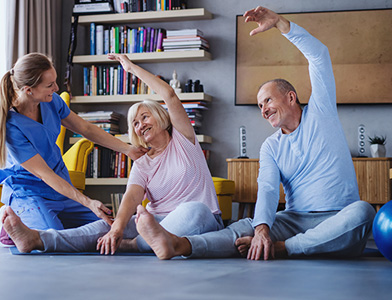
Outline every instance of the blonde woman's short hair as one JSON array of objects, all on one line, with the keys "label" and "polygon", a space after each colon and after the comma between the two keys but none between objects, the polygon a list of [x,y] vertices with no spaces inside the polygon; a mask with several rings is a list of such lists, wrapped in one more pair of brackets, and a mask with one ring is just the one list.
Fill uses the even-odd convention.
[{"label": "blonde woman's short hair", "polygon": [[160,104],[155,101],[149,100],[145,100],[135,104],[130,107],[128,113],[127,119],[128,123],[128,131],[130,142],[133,145],[137,147],[141,146],[144,147],[149,147],[136,133],[133,126],[133,121],[134,121],[139,110],[142,107],[146,108],[156,120],[159,126],[163,129],[167,130],[171,136],[172,130],[172,126],[169,114]]}]

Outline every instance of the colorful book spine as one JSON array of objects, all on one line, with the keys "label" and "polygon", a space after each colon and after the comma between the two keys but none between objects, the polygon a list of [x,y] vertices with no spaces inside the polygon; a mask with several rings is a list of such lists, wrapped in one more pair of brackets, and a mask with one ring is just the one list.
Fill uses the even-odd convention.
[{"label": "colorful book spine", "polygon": [[103,25],[97,25],[96,28],[96,55],[103,55],[104,53],[104,29]]},{"label": "colorful book spine", "polygon": [[90,23],[90,55],[96,55],[96,27],[94,22]]}]

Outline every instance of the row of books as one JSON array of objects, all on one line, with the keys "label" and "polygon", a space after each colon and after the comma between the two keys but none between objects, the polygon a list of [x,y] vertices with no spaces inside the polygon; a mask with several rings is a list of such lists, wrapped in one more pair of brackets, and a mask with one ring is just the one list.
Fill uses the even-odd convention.
[{"label": "row of books", "polygon": [[186,0],[114,0],[115,11],[120,13],[131,12],[156,11],[174,10],[179,9],[186,9]]},{"label": "row of books", "polygon": [[[107,132],[113,135],[121,133],[120,132],[119,123],[122,115],[112,111],[92,111],[90,112],[79,112],[78,115],[79,116],[85,120],[101,128]],[[74,137],[80,137],[82,136],[74,132]]]},{"label": "row of books", "polygon": [[[201,101],[183,101],[182,104],[187,114],[192,126],[193,126],[196,134],[199,134],[200,127],[202,126],[202,122],[203,116],[202,112],[207,109],[207,106],[205,102]],[[161,103],[162,106],[166,109],[168,109],[166,105]]]},{"label": "row of books", "polygon": [[116,66],[92,65],[89,67],[84,67],[84,78],[83,82],[84,96],[109,95],[145,94],[153,94],[152,90],[142,81],[136,76],[124,70],[121,65]]},{"label": "row of books", "polygon": [[94,23],[90,23],[90,55],[101,55],[111,53],[135,53],[158,52],[163,51],[163,40],[166,36],[166,30],[162,28],[154,28],[141,26],[137,28],[132,28],[126,25],[114,26],[109,26],[99,25],[93,22]]},{"label": "row of books", "polygon": [[167,37],[163,39],[163,43],[162,44],[164,51],[174,51],[193,50],[197,50],[201,49],[205,50],[209,50],[209,44],[207,40],[203,36],[202,30],[194,29],[185,29],[181,30],[167,30]]},{"label": "row of books", "polygon": [[129,174],[132,164],[132,162],[125,154],[114,151],[104,147],[99,146],[95,146],[93,150],[89,155],[88,160],[88,164],[86,172],[86,178],[127,178]]},{"label": "row of books", "polygon": [[76,0],[73,8],[73,12],[78,14],[95,13],[113,13],[111,12],[120,13],[134,12],[153,11],[162,11],[169,10],[186,9],[186,0]]}]

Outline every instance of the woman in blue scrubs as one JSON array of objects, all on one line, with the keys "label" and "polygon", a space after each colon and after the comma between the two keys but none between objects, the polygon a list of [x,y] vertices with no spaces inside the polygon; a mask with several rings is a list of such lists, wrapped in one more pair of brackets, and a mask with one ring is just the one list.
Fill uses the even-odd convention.
[{"label": "woman in blue scrubs", "polygon": [[12,208],[21,218],[28,227],[36,229],[58,229],[78,227],[101,218],[111,225],[110,212],[100,201],[91,199],[81,193],[72,186],[69,175],[56,142],[61,125],[74,132],[81,134],[93,142],[116,151],[124,153],[134,160],[145,153],[147,149],[135,147],[122,142],[91,123],[85,121],[69,109],[65,103],[56,93],[59,89],[56,83],[57,76],[52,62],[45,55],[37,53],[30,53],[20,58],[12,69],[5,74],[1,80],[0,101],[0,181],[3,185],[1,201]]}]

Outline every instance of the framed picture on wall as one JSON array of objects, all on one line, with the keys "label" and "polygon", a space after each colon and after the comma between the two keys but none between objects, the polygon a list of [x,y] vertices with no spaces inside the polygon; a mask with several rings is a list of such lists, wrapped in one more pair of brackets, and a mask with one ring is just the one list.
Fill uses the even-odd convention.
[{"label": "framed picture on wall", "polygon": [[[321,12],[291,13],[283,14],[287,19],[303,27],[328,47],[331,56],[337,88],[337,104],[392,103],[392,9],[382,9],[378,10],[368,10]],[[276,30],[270,30],[250,37],[248,33],[258,25],[253,22],[245,23],[243,16],[237,16],[236,49],[236,62],[235,105],[257,105],[256,95],[259,87],[265,81],[277,78],[283,78],[292,83],[296,89],[301,103],[307,103],[311,93],[310,81],[308,73],[308,64],[301,52]]]}]

